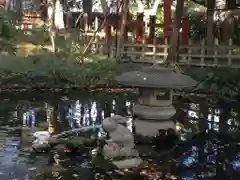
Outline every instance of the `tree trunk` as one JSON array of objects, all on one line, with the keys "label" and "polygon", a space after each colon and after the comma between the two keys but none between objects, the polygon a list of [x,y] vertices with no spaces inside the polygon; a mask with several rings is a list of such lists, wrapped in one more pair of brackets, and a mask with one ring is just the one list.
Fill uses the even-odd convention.
[{"label": "tree trunk", "polygon": [[92,4],[93,6],[92,0],[84,0],[82,1],[83,5],[83,9],[84,15],[83,14],[84,22],[84,30],[87,31],[88,31],[88,30],[90,26],[90,22],[92,11]]},{"label": "tree trunk", "polygon": [[126,27],[128,14],[129,6],[129,0],[123,0],[122,11],[122,16],[121,21],[122,21],[120,29],[120,34],[119,39],[117,45],[117,55],[115,56],[119,57],[121,52],[122,46],[124,42],[124,35],[126,34],[125,30],[126,32]]},{"label": "tree trunk", "polygon": [[112,104],[111,105],[112,102],[108,100],[107,99],[104,103],[103,112],[104,110],[104,118],[110,117],[111,116],[111,112]]},{"label": "tree trunk", "polygon": [[179,30],[181,26],[181,20],[183,12],[184,4],[184,0],[177,0],[177,2],[175,14],[173,26],[172,31],[170,38],[170,45],[168,53],[167,61],[167,65],[171,67],[175,67],[176,64],[178,60],[179,42]]},{"label": "tree trunk", "polygon": [[155,37],[155,33],[156,19],[156,15],[151,15],[150,18],[149,27],[150,25],[149,36],[149,43],[153,43],[153,41]]},{"label": "tree trunk", "polygon": [[105,21],[104,25],[105,25],[104,29],[105,33],[105,41],[106,45],[104,49],[104,52],[109,55],[110,55],[111,37],[112,37],[111,34],[111,29],[112,25],[111,21],[110,17],[111,19],[110,13],[109,15],[110,10],[107,4],[106,0],[101,0],[101,3],[103,11],[105,17]]},{"label": "tree trunk", "polygon": [[99,100],[96,104],[97,113],[96,116],[96,124],[101,124],[102,118],[103,118],[102,115],[103,106],[102,108],[101,103]]},{"label": "tree trunk", "polygon": [[152,8],[151,7],[150,22],[149,24],[150,28],[149,36],[149,40],[152,44],[154,37],[155,39],[155,33],[156,17],[157,11],[159,4],[161,0],[155,0],[155,1]]},{"label": "tree trunk", "polygon": [[[207,41],[207,46],[210,48],[214,47],[213,46],[214,36],[213,36],[214,20],[214,13],[215,1],[213,0],[212,1],[206,0],[207,8],[207,33],[206,31],[207,37],[206,35]],[[211,50],[206,51],[209,53],[210,53],[214,52]]]},{"label": "tree trunk", "polygon": [[233,35],[234,33],[234,20],[232,16],[230,18],[229,15],[229,11],[224,10],[218,10],[220,9],[227,9],[227,5],[226,0],[216,0],[215,6],[218,11],[217,10],[214,14],[214,19],[219,21],[221,22],[222,30],[222,34],[221,34],[223,39],[223,43],[228,46],[229,40]]},{"label": "tree trunk", "polygon": [[164,3],[164,7],[163,5],[164,9],[164,38],[170,39],[169,38],[169,30],[171,23],[172,25],[171,20],[171,12],[172,0],[165,0]]},{"label": "tree trunk", "polygon": [[209,107],[208,103],[206,101],[202,100],[203,101],[200,101],[199,119],[200,119],[199,122],[199,129],[201,133],[206,133],[206,131],[208,128],[208,121]]},{"label": "tree trunk", "polygon": [[[222,23],[222,33],[223,43],[226,45],[230,44],[229,43],[229,39],[233,37],[234,33],[234,25],[235,23],[233,17],[227,17]],[[226,52],[228,52],[227,49]]]},{"label": "tree trunk", "polygon": [[125,99],[121,97],[117,97],[115,101],[116,102],[115,105],[115,114],[123,116],[127,116],[125,103],[126,103]]},{"label": "tree trunk", "polygon": [[48,11],[47,9],[48,13],[48,20],[50,24],[49,30],[49,34],[51,41],[52,47],[52,51],[55,55],[56,49],[55,41],[56,35],[56,29],[54,21],[55,23],[55,6],[56,0],[48,0]]},{"label": "tree trunk", "polygon": [[53,134],[57,133],[59,128],[58,119],[58,104],[55,102],[54,101],[52,105],[48,104],[47,107],[47,113],[48,129],[49,133]]},{"label": "tree trunk", "polygon": [[225,103],[226,102],[220,101],[219,104],[220,111],[219,126],[219,132],[222,134],[227,134],[229,130],[229,128],[228,121],[231,115],[231,110],[230,105]]},{"label": "tree trunk", "polygon": [[[137,28],[136,37],[136,41],[137,43],[141,43],[143,42],[144,26],[144,13],[142,12],[138,12],[137,15]],[[137,49],[139,49],[138,47]]]},{"label": "tree trunk", "polygon": [[[136,41],[137,43],[141,43],[143,42],[144,26],[144,6],[142,2],[143,1],[137,1],[138,6],[137,15],[137,22],[136,20],[137,25],[136,36]],[[140,48],[135,49],[137,50]]]},{"label": "tree trunk", "polygon": [[46,1],[45,0],[41,0],[40,6],[41,20],[46,21],[48,18],[48,6]]}]

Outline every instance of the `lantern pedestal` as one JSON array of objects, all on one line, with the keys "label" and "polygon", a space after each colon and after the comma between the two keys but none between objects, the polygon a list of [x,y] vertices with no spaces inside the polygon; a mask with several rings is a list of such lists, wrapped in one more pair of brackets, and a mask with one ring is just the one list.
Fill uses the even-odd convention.
[{"label": "lantern pedestal", "polygon": [[150,137],[152,137],[156,135],[159,129],[166,129],[166,130],[170,128],[175,129],[175,125],[173,121],[170,119],[176,112],[175,108],[172,105],[172,91],[168,89],[158,89],[144,88],[140,88],[139,91],[139,96],[138,101],[134,107],[133,112],[134,114],[137,118],[134,120],[135,132],[138,135]]},{"label": "lantern pedestal", "polygon": [[134,122],[135,130],[135,134],[138,135],[146,137],[153,137],[157,135],[159,129],[166,129],[166,130],[170,128],[175,129],[175,125],[173,121],[171,120],[163,121],[165,120],[159,120],[155,121],[151,120],[135,119]]},{"label": "lantern pedestal", "polygon": [[158,121],[161,120],[166,120],[173,116],[176,112],[175,108],[172,105],[168,106],[159,107],[155,106],[150,106],[138,104],[136,104],[133,110],[135,115],[136,115],[142,119],[146,119]]}]

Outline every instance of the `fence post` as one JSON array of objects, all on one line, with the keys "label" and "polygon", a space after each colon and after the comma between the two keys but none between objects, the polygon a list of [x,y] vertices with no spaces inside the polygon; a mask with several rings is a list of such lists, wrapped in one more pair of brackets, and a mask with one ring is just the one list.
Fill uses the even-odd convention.
[{"label": "fence post", "polygon": [[192,42],[190,38],[188,41],[188,46],[187,51],[188,55],[187,59],[188,57],[188,65],[191,63],[192,59],[191,54],[192,56],[192,50],[191,45],[192,47]]},{"label": "fence post", "polygon": [[[129,56],[131,57],[132,61],[136,61],[137,57],[137,55],[133,53]],[[138,50],[133,46],[131,46],[130,51],[132,52],[136,52]]]},{"label": "fence post", "polygon": [[141,50],[141,61],[144,61],[145,54],[145,50],[146,38],[145,33],[143,36],[143,40]]},{"label": "fence post", "polygon": [[158,63],[156,61],[156,38],[154,36],[153,41],[153,46],[154,44],[153,51],[153,59],[154,63]]},{"label": "fence post", "polygon": [[217,57],[218,53],[217,48],[219,46],[219,42],[217,38],[215,38],[214,41],[214,63],[217,67],[218,63],[218,59]]},{"label": "fence post", "polygon": [[119,50],[120,48],[119,53],[119,57],[121,57],[127,55],[126,52],[125,44],[124,41],[121,47],[120,45],[120,47]]},{"label": "fence post", "polygon": [[200,50],[201,58],[200,57],[201,61],[201,67],[203,67],[204,63],[205,49],[206,51],[205,46],[205,39],[202,39],[201,42]]},{"label": "fence post", "polygon": [[103,48],[104,44],[102,43],[102,39],[98,34],[97,38],[100,40],[98,44],[99,51],[100,55],[104,55],[104,46]]},{"label": "fence post", "polygon": [[232,57],[231,59],[232,51],[232,44],[233,46],[232,38],[230,38],[228,42],[228,65],[231,66],[232,64]]},{"label": "fence post", "polygon": [[[99,46],[98,41],[99,43],[99,37],[97,33],[95,40],[95,44],[96,52],[98,50]],[[98,17],[95,17],[95,23],[94,28],[95,26],[95,31],[99,30],[98,29]]]},{"label": "fence post", "polygon": [[168,54],[168,49],[169,47],[168,42],[168,38],[165,38],[164,41],[164,62],[166,62]]},{"label": "fence post", "polygon": [[[144,20],[145,24],[144,22],[145,28],[144,26],[145,32],[143,35],[143,39],[145,34],[146,35],[149,36],[149,25],[148,27],[149,22],[149,18],[146,16],[144,16]],[[145,38],[146,40],[146,37]]]},{"label": "fence post", "polygon": [[[187,44],[183,44],[184,48],[182,47],[179,48],[179,62],[182,63],[180,62],[187,63],[188,56],[187,52],[188,54],[188,46],[189,40],[188,38],[188,43]],[[180,54],[183,53],[183,55]]]}]

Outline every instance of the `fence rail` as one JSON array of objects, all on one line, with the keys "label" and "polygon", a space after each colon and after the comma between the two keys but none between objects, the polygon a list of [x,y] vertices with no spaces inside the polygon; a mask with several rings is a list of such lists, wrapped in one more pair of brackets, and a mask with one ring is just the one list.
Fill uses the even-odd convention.
[{"label": "fence rail", "polygon": [[[240,46],[233,45],[232,41],[230,38],[227,44],[219,44],[217,38],[212,47],[206,46],[204,39],[200,42],[196,43],[189,41],[187,45],[181,45],[179,48],[179,65],[188,66],[213,67],[223,67],[240,68]],[[121,49],[120,53],[122,61],[130,61],[138,63],[150,63],[148,64],[156,63],[161,64],[165,63],[168,54],[169,44],[159,44],[155,43],[149,44],[145,43],[139,44],[129,43],[125,43]],[[114,56],[116,51],[116,44],[112,43],[111,44],[107,44],[103,35],[104,34],[98,34],[95,40],[92,44],[91,52],[94,52],[100,54],[104,54],[108,53],[110,56]],[[88,39],[90,39],[91,35],[87,34]]]}]

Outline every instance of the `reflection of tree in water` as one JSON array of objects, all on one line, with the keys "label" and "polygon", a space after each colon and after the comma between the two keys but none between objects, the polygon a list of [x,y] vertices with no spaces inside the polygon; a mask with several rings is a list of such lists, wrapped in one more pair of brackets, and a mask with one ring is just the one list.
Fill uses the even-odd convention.
[{"label": "reflection of tree in water", "polygon": [[181,131],[182,139],[190,139],[193,134],[205,131],[211,130],[216,131],[222,133],[228,133],[229,131],[233,132],[238,130],[239,124],[236,117],[237,112],[231,107],[233,106],[229,104],[224,102],[220,102],[216,104],[208,104],[205,102],[195,103],[187,102],[187,106],[183,104],[183,108],[179,108],[178,111],[181,111],[182,117],[178,117],[177,121],[181,123],[183,126]]},{"label": "reflection of tree in water", "polygon": [[183,179],[192,179],[190,178],[205,179],[215,177],[221,179],[228,179],[229,177],[233,177],[240,173],[240,161],[239,154],[240,146],[237,141],[233,139],[226,135],[220,135],[212,130],[207,133],[201,133],[196,135],[182,146],[178,147],[178,153],[185,152],[176,159],[176,165],[174,169],[175,173]]},{"label": "reflection of tree in water", "polygon": [[[240,170],[240,147],[235,140],[226,135],[219,135],[219,133],[223,134],[225,133],[237,131],[238,122],[236,120],[236,114],[230,104],[221,102],[213,105],[208,104],[204,101],[200,101],[197,103],[188,102],[185,104],[180,104],[178,110],[182,111],[178,115],[179,120],[183,123],[183,129],[181,132],[182,140],[186,141],[176,149],[179,154],[174,157],[174,162],[176,162],[172,169],[176,175],[178,175],[180,179],[210,179],[216,176],[215,178],[223,177],[228,180],[227,176],[234,177]],[[82,103],[78,108],[82,107],[81,115],[79,117],[83,122],[85,117],[86,121],[92,121],[92,123],[100,124],[105,115],[110,115],[117,113],[124,115],[131,115],[131,109],[132,103],[126,101],[120,98],[113,101],[108,101],[90,102],[91,106],[87,103]],[[83,124],[81,126],[87,125],[91,123]],[[72,110],[76,112],[80,110]],[[193,134],[200,133],[197,135]]]},{"label": "reflection of tree in water", "polygon": [[238,131],[238,123],[235,118],[236,112],[234,114],[231,105],[221,101],[214,105],[210,105],[194,104],[193,103],[189,104],[188,109],[182,109],[185,114],[184,128],[181,131],[182,140],[186,141],[178,147],[175,159],[176,163],[174,166],[173,171],[178,175],[180,179],[228,179],[230,178],[235,179],[240,173],[240,144],[238,144],[238,138],[233,138],[233,133]]},{"label": "reflection of tree in water", "polygon": [[[97,100],[92,100],[84,101],[78,100],[72,103],[66,107],[66,118],[61,118],[69,124],[69,129],[77,128],[81,127],[92,126],[101,124],[103,119],[110,116],[114,115],[115,113],[124,115],[125,116],[129,118],[129,123],[128,123],[130,130],[132,125],[131,120],[132,106],[132,102],[130,101],[119,99],[118,100],[108,99],[103,100],[95,99]],[[77,133],[81,136],[85,136],[87,137],[94,136],[102,136],[104,133],[102,129],[92,129],[85,132]]]},{"label": "reflection of tree in water", "polygon": [[[207,179],[206,174],[213,176],[217,173],[219,178],[219,176],[223,177],[228,174],[235,175],[234,173],[240,170],[240,148],[236,141],[227,136],[221,136],[216,133],[220,133],[224,134],[229,132],[234,133],[238,131],[238,123],[237,119],[239,110],[235,109],[239,106],[223,102],[215,104],[209,104],[203,100],[199,101],[187,101],[178,105],[176,118],[178,122],[182,123],[183,128],[180,132],[183,141],[186,141],[178,149],[179,154],[174,157],[174,168],[172,169],[177,175],[183,179]],[[113,115],[114,113],[129,117],[129,121],[131,121],[132,109],[133,103],[126,98],[119,96],[108,98],[90,98],[86,100],[80,100],[70,101],[64,104],[59,101],[59,110],[60,120],[65,129],[69,129],[91,125],[98,125],[102,123],[103,118]],[[89,137],[90,136],[100,136],[104,133],[102,130],[94,129],[93,130],[83,134]],[[205,173],[205,177],[199,177],[203,172]],[[200,134],[194,136],[195,132]],[[129,127],[131,127],[131,123],[129,123]]]},{"label": "reflection of tree in water", "polygon": [[[80,102],[79,100],[72,104],[68,107],[66,119],[67,119],[69,126],[70,129],[101,124],[102,120],[107,117],[111,116],[115,114],[119,114],[124,116],[129,117],[129,128],[131,129],[132,124],[131,121],[132,106],[132,102],[128,101],[121,101],[121,98],[116,100],[94,101]],[[92,134],[94,130],[94,134],[99,129],[92,129],[87,133]],[[101,129],[98,133],[102,134],[102,130]]]}]

